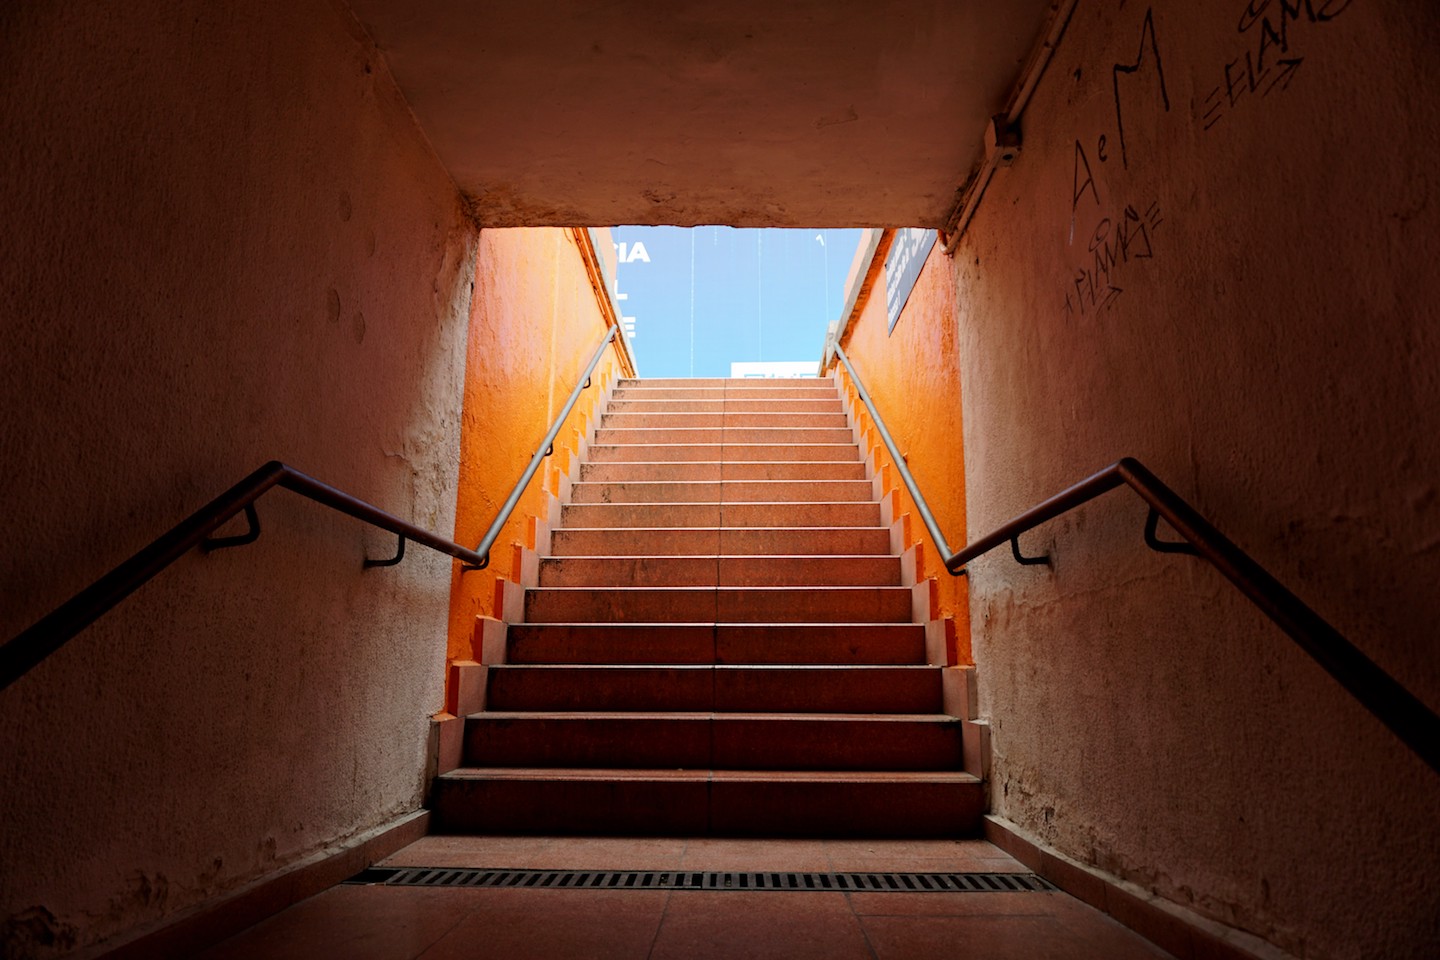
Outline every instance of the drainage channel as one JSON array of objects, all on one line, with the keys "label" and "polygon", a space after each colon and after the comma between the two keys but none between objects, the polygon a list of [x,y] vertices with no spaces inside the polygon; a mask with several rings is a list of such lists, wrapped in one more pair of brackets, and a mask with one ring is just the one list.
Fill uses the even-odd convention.
[{"label": "drainage channel", "polygon": [[691,871],[523,870],[515,869],[404,867],[371,867],[344,882],[348,884],[437,887],[621,890],[663,890],[820,891],[903,893],[950,892],[1048,892],[1059,889],[1043,878],[1031,873],[930,873],[896,872],[858,873]]}]

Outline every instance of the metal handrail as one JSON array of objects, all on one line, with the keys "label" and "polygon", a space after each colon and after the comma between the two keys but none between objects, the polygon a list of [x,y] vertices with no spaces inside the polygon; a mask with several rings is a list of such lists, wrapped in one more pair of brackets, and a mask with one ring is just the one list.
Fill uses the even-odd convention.
[{"label": "metal handrail", "polygon": [[[405,542],[410,540],[463,561],[474,562],[481,558],[478,554],[397,517],[307,475],[279,461],[270,461],[165,533],[0,648],[0,691],[7,687],[195,546],[210,550],[249,544],[258,538],[260,529],[254,502],[272,487],[281,486],[330,508],[399,536],[397,555],[389,560],[364,560],[364,567],[391,566],[403,559]],[[251,525],[244,535],[210,539],[210,534],[242,511]]]},{"label": "metal handrail", "polygon": [[490,551],[500,532],[543,460],[553,452],[553,443],[583,390],[591,384],[591,377],[605,350],[615,337],[619,328],[611,326],[596,349],[583,374],[522,474],[474,551],[480,559],[465,564],[465,571],[482,569],[488,565]]},{"label": "metal handrail", "polygon": [[[465,569],[480,569],[487,565],[489,549],[542,460],[553,451],[552,443],[618,329],[610,327],[560,414],[476,551],[423,529],[275,460],[268,462],[71,598],[0,648],[0,692],[5,689],[196,545],[208,551],[253,543],[260,535],[259,519],[253,503],[271,487],[280,486],[340,512],[398,535],[396,556],[385,560],[364,559],[365,568],[397,565],[403,558],[407,539],[465,562]],[[245,534],[214,538],[209,535],[242,511],[250,526]]]},{"label": "metal handrail", "polygon": [[[1009,541],[1016,560],[1022,563],[1048,563],[1048,557],[1024,557],[1019,550],[1018,535],[1125,484],[1150,506],[1143,539],[1158,552],[1185,553],[1207,560],[1368,710],[1435,771],[1440,772],[1440,717],[1374,662],[1204,518],[1195,509],[1134,458],[1125,457],[1019,515],[953,554],[890,434],[844,351],[837,344],[834,351],[845,367],[941,555],[946,571],[959,576],[970,561]],[[1156,535],[1158,519],[1163,517],[1185,542],[1161,541]]]},{"label": "metal handrail", "polygon": [[941,556],[952,575],[959,575],[959,571],[949,567],[949,561],[954,555],[929,506],[908,468],[905,458],[899,451],[885,424],[852,364],[837,340],[833,346],[834,352],[844,365],[861,400],[868,411],[880,437],[891,454],[892,460]]}]

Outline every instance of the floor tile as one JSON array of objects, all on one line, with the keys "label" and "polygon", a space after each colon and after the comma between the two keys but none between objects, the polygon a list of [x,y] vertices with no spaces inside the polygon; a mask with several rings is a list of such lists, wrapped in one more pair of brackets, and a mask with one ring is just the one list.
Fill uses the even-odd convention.
[{"label": "floor tile", "polygon": [[995,873],[1032,872],[1018,861],[1000,860],[983,860],[951,857],[930,859],[898,857],[874,857],[850,858],[833,856],[828,859],[834,872],[876,872],[935,873]]},{"label": "floor tile", "polygon": [[376,886],[338,886],[299,903],[198,955],[205,960],[306,960],[318,957],[343,957],[349,960],[410,960],[444,937],[475,910],[487,891],[449,889],[391,888]]},{"label": "floor tile", "polygon": [[995,893],[968,892],[899,894],[854,892],[848,895],[854,912],[862,917],[874,916],[945,917],[1030,916],[1046,916],[1061,922],[1049,900],[1051,894],[999,892]]},{"label": "floor tile", "polygon": [[984,840],[964,839],[849,839],[839,840],[831,839],[825,841],[827,851],[833,856],[839,856],[849,859],[868,857],[939,859],[950,857],[961,859],[984,859],[1008,856],[998,847]]},{"label": "floor tile", "polygon": [[823,841],[787,839],[719,839],[701,838],[688,841],[682,862],[683,869],[690,870],[779,871],[805,871],[828,872],[830,868]]},{"label": "floor tile", "polygon": [[873,960],[860,927],[842,893],[759,893],[694,891],[673,893],[648,960],[683,960],[771,958],[790,960]]},{"label": "floor tile", "polygon": [[877,960],[923,960],[927,958],[981,958],[987,960],[1146,960],[1170,956],[1131,935],[1132,939],[1088,940],[1076,935],[1054,918],[1046,916],[976,917],[972,916],[924,917],[874,916],[862,918],[863,927]]},{"label": "floor tile", "polygon": [[378,866],[479,867],[492,866],[525,867],[554,841],[551,837],[427,836],[379,862]]},{"label": "floor tile", "polygon": [[910,872],[1030,872],[1028,868],[988,842],[975,840],[934,841],[930,840],[832,840],[825,843],[833,871],[842,872],[885,871]]},{"label": "floor tile", "polygon": [[509,960],[643,960],[654,941],[670,892],[637,892],[495,889],[474,892],[486,894],[466,918],[420,956],[420,960],[476,960],[490,958]]},{"label": "floor tile", "polygon": [[555,838],[543,851],[536,854],[527,865],[533,868],[555,869],[671,870],[680,868],[687,841],[682,839],[658,838],[597,837],[593,838]]}]

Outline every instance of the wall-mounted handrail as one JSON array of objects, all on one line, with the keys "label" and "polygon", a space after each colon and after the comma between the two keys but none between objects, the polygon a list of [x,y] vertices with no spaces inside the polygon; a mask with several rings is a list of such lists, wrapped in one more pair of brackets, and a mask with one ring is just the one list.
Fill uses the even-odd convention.
[{"label": "wall-mounted handrail", "polygon": [[[396,559],[364,562],[365,567],[394,565],[402,556],[407,539],[466,562],[479,562],[479,554],[412,524],[303,473],[279,461],[271,460],[165,533],[0,648],[0,690],[4,689],[192,548],[218,549],[253,542],[260,534],[254,502],[272,487],[281,486],[330,508],[397,535],[400,541]],[[234,537],[210,538],[210,534],[243,511],[251,524],[248,532]]]},{"label": "wall-mounted handrail", "polygon": [[900,452],[883,421],[869,394],[837,339],[833,346],[835,356],[839,358],[846,369],[862,403],[867,409],[881,439],[890,453],[893,462],[941,556],[952,575],[958,575],[959,571],[949,566],[949,561],[953,554],[947,540],[934,517],[927,502],[910,472],[904,456]]},{"label": "wall-mounted handrail", "polygon": [[[835,353],[844,365],[940,553],[943,564],[952,575],[964,574],[967,563],[1009,541],[1016,560],[1023,563],[1047,563],[1049,558],[1021,556],[1018,535],[1124,484],[1150,506],[1144,536],[1148,546],[1160,552],[1190,553],[1208,561],[1433,770],[1440,772],[1440,718],[1223,534],[1137,460],[1126,457],[1035,506],[953,554],[880,415],[843,350],[836,344]],[[1185,542],[1162,541],[1156,537],[1157,520],[1163,517]]]},{"label": "wall-mounted handrail", "polygon": [[500,532],[541,463],[553,450],[553,443],[583,390],[590,385],[592,375],[607,347],[615,337],[619,328],[611,325],[596,349],[583,373],[522,474],[474,551],[480,558],[476,561],[472,561],[465,566],[466,570],[482,569],[488,565],[490,551]]},{"label": "wall-mounted handrail", "polygon": [[[471,550],[403,520],[278,461],[270,461],[133,555],[0,648],[0,691],[9,686],[84,629],[195,546],[210,550],[245,545],[259,538],[260,528],[254,502],[272,487],[281,486],[321,504],[399,536],[396,556],[384,560],[364,559],[365,568],[397,565],[403,558],[407,539],[465,562],[465,569],[482,569],[488,562],[489,549],[540,463],[551,452],[554,439],[582,391],[590,385],[590,376],[619,328],[610,327],[572,393],[477,550]],[[250,524],[245,534],[215,538],[209,535],[242,511]]]}]

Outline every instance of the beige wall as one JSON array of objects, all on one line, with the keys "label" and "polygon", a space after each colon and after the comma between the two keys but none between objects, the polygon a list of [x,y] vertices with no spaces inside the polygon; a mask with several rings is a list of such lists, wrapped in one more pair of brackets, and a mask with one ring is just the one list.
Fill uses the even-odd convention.
[{"label": "beige wall", "polygon": [[[338,4],[170,2],[157,4],[10,5],[0,17],[0,211],[0,459],[7,471],[0,498],[7,548],[0,556],[0,637],[9,637],[267,459],[279,458],[414,522],[447,534],[453,527],[465,334],[475,241],[455,189],[414,124],[381,59]],[[259,501],[264,533],[256,545],[206,556],[192,553],[0,697],[0,954],[41,957],[158,920],[419,806],[428,714],[440,708],[450,561],[413,546],[401,567],[361,572],[361,555],[388,556],[394,539],[278,490]]]},{"label": "beige wall", "polygon": [[[1440,117],[1440,12],[1433,4],[1390,0],[1153,4],[1153,44],[1144,27],[1149,5],[1083,1],[1023,120],[1023,156],[997,175],[953,262],[959,303],[969,527],[973,537],[1123,455],[1136,455],[1429,705],[1440,706],[1440,589],[1440,211],[1435,160]],[[1003,548],[971,567],[972,624],[983,711],[994,723],[993,809],[1067,853],[1307,957],[1426,957],[1440,940],[1440,892],[1429,867],[1440,860],[1440,781],[1213,571],[1196,560],[1154,555],[1141,542],[1145,511],[1136,498],[1113,493],[1021,539],[1029,552],[1052,551],[1054,568],[1018,567]]]}]

